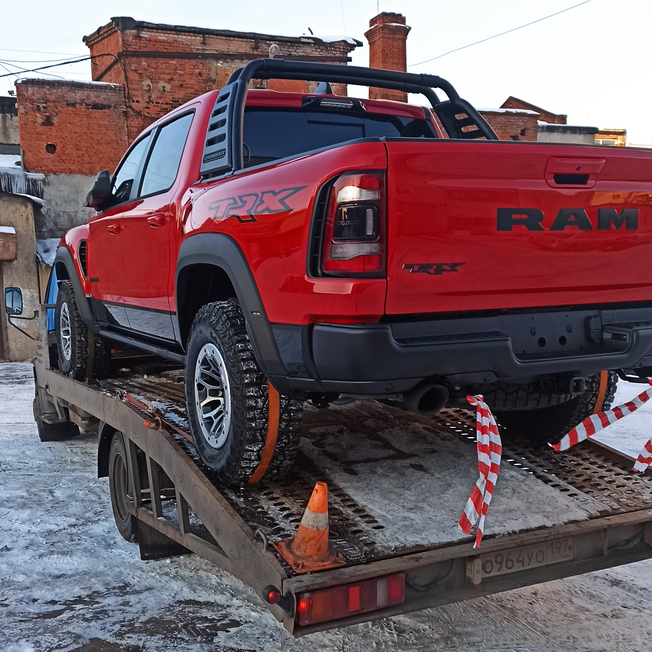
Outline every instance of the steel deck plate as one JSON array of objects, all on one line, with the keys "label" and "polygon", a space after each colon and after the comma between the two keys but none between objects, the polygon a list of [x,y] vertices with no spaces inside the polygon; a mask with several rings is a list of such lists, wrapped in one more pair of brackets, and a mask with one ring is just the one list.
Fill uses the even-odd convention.
[{"label": "steel deck plate", "polygon": [[[271,542],[293,536],[316,480],[328,482],[331,544],[351,565],[472,540],[460,532],[456,524],[478,475],[475,441],[475,419],[472,411],[445,409],[435,417],[427,418],[374,402],[361,402],[319,410],[306,403],[301,448],[293,476],[270,485],[234,489],[223,487],[213,473],[198,459],[191,443],[179,436],[179,442],[252,530],[258,530]],[[589,441],[563,454],[533,445],[518,436],[503,432],[503,462],[485,530],[486,538],[629,512],[652,507],[652,477],[632,474],[626,460],[613,460]],[[125,371],[121,377],[102,381],[99,387],[109,395],[124,391],[157,407],[167,420],[187,432],[182,376],[170,370],[161,375],[130,374]]]}]

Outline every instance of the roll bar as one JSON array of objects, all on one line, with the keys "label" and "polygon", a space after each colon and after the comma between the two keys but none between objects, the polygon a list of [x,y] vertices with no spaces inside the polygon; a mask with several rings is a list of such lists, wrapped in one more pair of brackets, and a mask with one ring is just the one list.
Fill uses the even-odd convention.
[{"label": "roll bar", "polygon": [[[350,84],[391,89],[411,93],[418,93],[427,97],[433,109],[450,138],[498,140],[496,134],[473,106],[460,96],[450,82],[438,76],[350,66],[263,58],[251,62],[233,73],[225,87],[221,89],[210,118],[200,171],[203,178],[214,176],[229,171],[236,171],[243,168],[243,135],[244,113],[249,82],[253,79],[281,79]],[[449,99],[441,101],[434,89],[442,90]]]}]

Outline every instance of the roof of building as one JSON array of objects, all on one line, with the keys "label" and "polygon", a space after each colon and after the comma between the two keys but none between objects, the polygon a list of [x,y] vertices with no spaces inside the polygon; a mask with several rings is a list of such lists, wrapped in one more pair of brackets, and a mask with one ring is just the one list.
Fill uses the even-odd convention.
[{"label": "roof of building", "polygon": [[538,123],[538,130],[542,132],[556,133],[581,134],[596,134],[600,131],[597,127],[576,125],[560,124],[553,124],[540,121]]},{"label": "roof of building", "polygon": [[0,192],[24,197],[37,203],[42,203],[44,175],[35,173],[34,174],[26,172],[21,166],[21,159],[20,155],[1,154],[0,157]]},{"label": "roof of building", "polygon": [[539,115],[539,113],[535,111],[523,109],[501,108],[478,108],[477,110],[483,113],[499,113],[508,114],[531,115]]},{"label": "roof of building", "polygon": [[502,106],[504,107],[507,103],[511,100],[515,101],[527,106],[530,109],[538,113],[546,113],[557,116],[565,117],[565,114],[557,114],[549,110],[543,108],[521,99],[513,96],[509,96]]},{"label": "roof of building", "polygon": [[[215,29],[200,27],[162,24],[136,20],[131,17],[111,17],[111,25],[120,32],[138,30],[149,30],[204,35],[212,35],[230,38],[241,38],[270,40],[282,42],[310,41],[314,43],[321,42],[336,42],[345,41],[354,48],[364,45],[361,41],[347,36],[317,36],[313,35],[287,36],[264,34],[252,32],[243,32],[231,30]],[[90,41],[94,40],[107,25],[105,25],[83,38],[84,43],[88,45]]]}]

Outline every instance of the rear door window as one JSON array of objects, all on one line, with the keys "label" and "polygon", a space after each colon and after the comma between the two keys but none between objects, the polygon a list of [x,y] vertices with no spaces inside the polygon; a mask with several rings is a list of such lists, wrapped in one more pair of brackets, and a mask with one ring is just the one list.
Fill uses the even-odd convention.
[{"label": "rear door window", "polygon": [[161,127],[155,141],[148,161],[145,170],[139,195],[142,197],[166,191],[170,189],[174,183],[179,169],[181,159],[194,113],[189,113]]}]

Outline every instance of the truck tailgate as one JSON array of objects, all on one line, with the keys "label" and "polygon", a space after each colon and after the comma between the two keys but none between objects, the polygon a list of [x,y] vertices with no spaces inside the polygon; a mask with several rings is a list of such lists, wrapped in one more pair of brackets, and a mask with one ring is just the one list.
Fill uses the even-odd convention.
[{"label": "truck tailgate", "polygon": [[442,141],[388,141],[388,268],[387,315],[642,301],[652,299],[652,153],[629,149],[513,143]]}]

